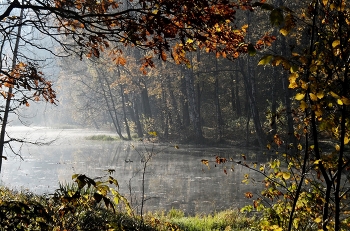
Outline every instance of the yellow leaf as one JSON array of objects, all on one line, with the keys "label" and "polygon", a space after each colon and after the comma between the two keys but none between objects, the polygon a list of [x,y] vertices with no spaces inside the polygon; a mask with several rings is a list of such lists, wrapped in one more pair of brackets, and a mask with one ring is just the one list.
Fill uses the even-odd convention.
[{"label": "yellow leaf", "polygon": [[318,217],[314,220],[316,223],[319,223],[323,220],[319,217]]},{"label": "yellow leaf", "polygon": [[350,105],[350,100],[348,98],[342,97],[341,102],[342,100],[342,103],[346,105]]},{"label": "yellow leaf", "polygon": [[343,105],[343,103],[341,99],[337,99],[337,103],[340,105]]},{"label": "yellow leaf", "polygon": [[283,179],[288,180],[290,177],[290,173],[288,172],[283,172],[283,176],[282,174]]},{"label": "yellow leaf", "polygon": [[324,6],[327,6],[328,0],[324,0],[322,1]]},{"label": "yellow leaf", "polygon": [[262,173],[263,172],[265,168],[264,165],[261,165],[259,169]]},{"label": "yellow leaf", "polygon": [[336,98],[337,99],[341,98],[337,95],[337,94],[332,91],[330,93],[332,97]]},{"label": "yellow leaf", "polygon": [[305,93],[297,93],[295,97],[296,100],[301,100],[305,97]]},{"label": "yellow leaf", "polygon": [[320,163],[321,161],[321,159],[317,159],[319,160],[315,160],[314,163],[316,165]]},{"label": "yellow leaf", "polygon": [[304,110],[308,108],[308,106],[305,101],[302,100],[300,103],[300,108],[302,111],[306,111]]},{"label": "yellow leaf", "polygon": [[294,81],[295,82],[290,82],[290,85],[289,83],[288,88],[293,89],[297,88],[298,86],[296,82]]},{"label": "yellow leaf", "polygon": [[289,81],[297,81],[295,80],[299,77],[298,73],[295,72],[293,73],[289,76]]},{"label": "yellow leaf", "polygon": [[301,56],[299,59],[302,64],[307,64],[308,60],[305,56]]},{"label": "yellow leaf", "polygon": [[307,82],[306,82],[302,80],[300,80],[301,88],[307,90],[308,88],[308,86]]},{"label": "yellow leaf", "polygon": [[336,151],[340,151],[340,147],[337,143],[335,146]]},{"label": "yellow leaf", "polygon": [[313,101],[317,101],[317,96],[315,94],[311,93],[309,93],[310,99]]},{"label": "yellow leaf", "polygon": [[246,31],[249,26],[250,25],[246,24],[242,26],[241,30],[244,32],[246,32]]},{"label": "yellow leaf", "polygon": [[317,71],[317,65],[315,64],[311,64],[310,66],[310,70],[312,73]]},{"label": "yellow leaf", "polygon": [[340,40],[336,40],[332,42],[332,47],[334,48],[340,45]]},{"label": "yellow leaf", "polygon": [[349,138],[348,137],[344,137],[344,143],[345,145],[349,143]]},{"label": "yellow leaf", "polygon": [[209,161],[205,159],[203,159],[201,160],[202,164],[206,165],[208,168],[209,169],[210,169],[209,165]]},{"label": "yellow leaf", "polygon": [[298,150],[302,150],[302,148],[303,148],[301,144],[298,144]]},{"label": "yellow leaf", "polygon": [[289,32],[289,31],[283,28],[281,30],[280,28],[280,32],[283,36],[287,36]]},{"label": "yellow leaf", "polygon": [[322,99],[324,97],[324,93],[322,92],[318,92],[317,94],[317,98]]},{"label": "yellow leaf", "polygon": [[189,44],[193,43],[193,40],[191,39],[187,39],[186,43],[190,43]]},{"label": "yellow leaf", "polygon": [[268,56],[263,56],[265,57],[261,58],[258,64],[259,65],[266,65],[270,63],[273,57],[272,55],[266,55]]},{"label": "yellow leaf", "polygon": [[321,109],[319,108],[318,107],[316,111],[314,111],[316,116],[320,118],[321,117],[323,113]]},{"label": "yellow leaf", "polygon": [[157,132],[155,131],[151,131],[147,133],[152,136],[157,136]]}]

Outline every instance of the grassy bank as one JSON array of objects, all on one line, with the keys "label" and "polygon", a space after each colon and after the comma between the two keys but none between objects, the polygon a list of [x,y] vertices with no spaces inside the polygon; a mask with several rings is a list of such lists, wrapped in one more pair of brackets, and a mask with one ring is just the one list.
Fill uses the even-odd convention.
[{"label": "grassy bank", "polygon": [[121,139],[116,136],[104,135],[91,135],[93,136],[89,136],[84,139],[89,140],[107,141],[116,141]]},{"label": "grassy bank", "polygon": [[106,206],[104,199],[99,202],[96,201],[96,193],[95,189],[80,191],[69,190],[70,187],[62,187],[51,195],[36,195],[28,191],[14,191],[4,187],[0,187],[0,230],[110,230],[143,230],[147,231],[184,230],[192,231],[221,230],[229,231],[232,230],[253,230],[256,223],[256,219],[247,217],[236,210],[229,210],[220,212],[210,215],[199,215],[192,217],[186,217],[182,211],[173,209],[168,212],[156,212],[145,215],[143,220],[137,215],[131,216],[120,207],[113,211],[112,206]]}]

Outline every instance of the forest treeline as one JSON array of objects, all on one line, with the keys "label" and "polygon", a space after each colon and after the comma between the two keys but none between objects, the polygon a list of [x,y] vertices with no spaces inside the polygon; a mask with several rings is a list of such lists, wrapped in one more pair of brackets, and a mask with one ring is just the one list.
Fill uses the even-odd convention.
[{"label": "forest treeline", "polygon": [[[273,136],[279,132],[287,142],[293,142],[292,92],[289,88],[288,72],[282,67],[258,66],[259,59],[265,54],[280,53],[287,57],[291,55],[291,47],[300,47],[307,44],[310,36],[302,31],[309,28],[299,28],[292,36],[285,38],[277,29],[272,27],[268,11],[253,12],[243,11],[237,14],[237,23],[245,28],[247,42],[255,43],[267,32],[272,37],[256,55],[249,53],[234,57],[225,57],[219,53],[214,53],[205,48],[201,49],[197,48],[187,55],[188,63],[178,64],[176,60],[159,56],[153,63],[154,67],[147,69],[140,67],[140,60],[151,52],[145,50],[126,47],[122,48],[123,57],[108,49],[98,58],[92,57],[78,61],[79,57],[71,57],[60,61],[59,98],[61,113],[56,113],[52,120],[56,122],[67,123],[87,128],[104,129],[112,129],[123,139],[131,139],[132,135],[141,138],[154,131],[158,133],[158,138],[164,141],[172,141],[196,143],[234,141],[244,145],[251,144],[262,147],[273,140]],[[300,10],[298,3],[292,3],[288,7]],[[276,1],[274,5],[282,4]]]}]

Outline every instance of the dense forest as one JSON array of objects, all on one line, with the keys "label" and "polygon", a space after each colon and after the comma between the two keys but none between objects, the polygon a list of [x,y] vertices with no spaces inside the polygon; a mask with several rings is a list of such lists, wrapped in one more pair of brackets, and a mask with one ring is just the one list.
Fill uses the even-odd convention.
[{"label": "dense forest", "polygon": [[[259,230],[345,230],[349,228],[349,182],[350,158],[348,145],[350,133],[349,109],[350,103],[350,45],[350,21],[349,2],[342,0],[319,0],[301,1],[263,0],[259,1],[197,0],[122,0],[67,0],[21,1],[15,0],[4,4],[0,14],[1,25],[0,64],[1,110],[0,171],[3,159],[3,147],[19,140],[5,139],[10,114],[20,115],[22,107],[30,111],[33,104],[42,101],[57,105],[61,110],[48,112],[45,116],[56,126],[70,125],[76,127],[113,130],[123,140],[155,136],[160,141],[206,144],[248,145],[274,152],[274,158],[268,163],[247,163],[245,158],[236,160],[216,156],[214,160],[201,160],[207,166],[212,162],[219,166],[231,162],[263,175],[266,188],[260,195],[245,194],[249,198],[253,198],[253,204],[244,208],[243,212],[260,212]],[[75,176],[77,182],[95,186],[89,178]],[[45,67],[55,62],[54,72],[45,72]],[[98,190],[96,198],[106,198],[107,192],[103,194]],[[48,81],[45,75],[54,75],[53,81]],[[248,183],[250,179],[247,173],[243,182]]]},{"label": "dense forest", "polygon": [[[153,131],[157,132],[159,139],[166,141],[176,141],[196,143],[204,143],[209,140],[213,143],[221,143],[225,141],[237,141],[242,144],[253,144],[261,147],[266,146],[277,132],[289,143],[291,138],[288,134],[293,134],[292,92],[288,87],[288,74],[283,67],[258,66],[259,59],[265,54],[281,54],[286,57],[291,55],[290,47],[308,46],[307,42],[310,36],[302,32],[303,28],[295,29],[287,39],[271,26],[268,11],[253,12],[243,11],[237,14],[237,24],[243,27],[246,43],[257,43],[266,32],[271,36],[270,41],[266,41],[255,56],[247,53],[234,57],[228,57],[224,54],[210,52],[206,49],[197,49],[193,43],[193,51],[187,55],[188,62],[180,65],[177,60],[160,56],[151,63],[155,67],[147,69],[140,67],[140,59],[152,53],[142,49],[121,47],[122,56],[108,48],[99,58],[91,57],[80,62],[73,56],[59,62],[60,70],[58,82],[59,88],[58,92],[61,112],[52,117],[52,121],[99,129],[113,129],[123,139],[129,139],[133,136],[142,137]],[[300,10],[300,5],[294,3],[285,7],[295,10]],[[275,2],[276,7],[283,3]],[[300,38],[299,34],[303,34],[304,38]]]}]

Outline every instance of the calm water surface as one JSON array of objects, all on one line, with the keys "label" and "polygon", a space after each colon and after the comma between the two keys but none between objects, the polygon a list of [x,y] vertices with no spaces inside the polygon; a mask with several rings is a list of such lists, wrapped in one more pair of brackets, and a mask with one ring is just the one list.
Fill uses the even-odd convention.
[{"label": "calm water surface", "polygon": [[[140,205],[143,161],[141,157],[148,152],[155,153],[146,169],[145,191],[146,197],[146,210],[150,211],[161,210],[168,210],[172,208],[181,209],[189,214],[202,213],[208,213],[234,207],[238,207],[250,203],[252,199],[244,199],[244,192],[250,191],[254,193],[262,191],[262,183],[246,185],[241,182],[247,173],[253,178],[258,179],[260,177],[237,165],[227,164],[227,176],[223,170],[223,166],[215,166],[214,162],[210,162],[210,169],[201,163],[202,158],[214,161],[216,155],[228,158],[240,159],[243,152],[247,157],[247,163],[255,162],[258,153],[250,152],[224,147],[201,147],[188,145],[182,146],[178,149],[174,149],[174,144],[156,144],[137,142],[105,141],[96,141],[86,140],[87,136],[112,133],[78,129],[64,130],[42,128],[13,127],[8,130],[11,137],[24,138],[29,141],[45,143],[54,140],[50,145],[14,144],[13,148],[20,152],[23,159],[13,154],[8,148],[4,155],[8,157],[3,162],[1,177],[1,184],[18,189],[28,189],[37,193],[52,193],[58,186],[58,182],[65,182],[72,183],[71,176],[76,173],[85,174],[92,178],[100,177],[107,174],[107,169],[114,169],[113,177],[119,181],[121,193],[127,196],[135,208]],[[230,171],[230,167],[234,167],[234,171]]]}]

